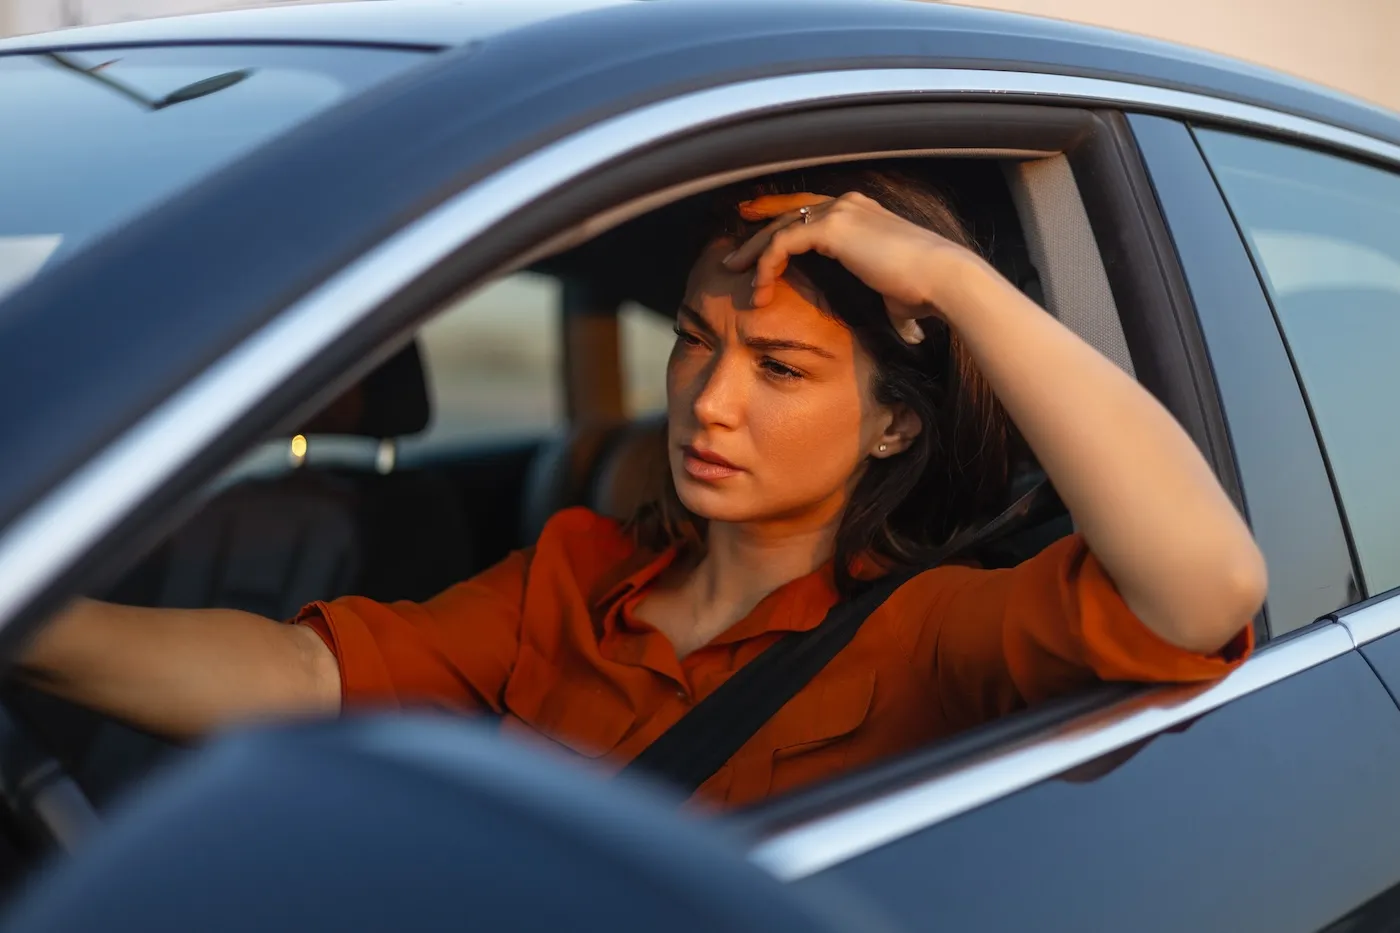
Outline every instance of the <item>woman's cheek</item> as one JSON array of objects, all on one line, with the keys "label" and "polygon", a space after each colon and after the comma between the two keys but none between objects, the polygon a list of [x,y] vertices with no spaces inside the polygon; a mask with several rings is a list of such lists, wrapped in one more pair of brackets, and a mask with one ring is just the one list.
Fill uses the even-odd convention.
[{"label": "woman's cheek", "polygon": [[842,478],[826,473],[844,473],[855,467],[851,452],[860,442],[859,405],[831,387],[813,383],[799,386],[799,391],[778,390],[762,393],[761,411],[749,411],[754,432],[763,436],[756,439],[774,463],[784,462],[786,475],[817,481],[823,487]]}]

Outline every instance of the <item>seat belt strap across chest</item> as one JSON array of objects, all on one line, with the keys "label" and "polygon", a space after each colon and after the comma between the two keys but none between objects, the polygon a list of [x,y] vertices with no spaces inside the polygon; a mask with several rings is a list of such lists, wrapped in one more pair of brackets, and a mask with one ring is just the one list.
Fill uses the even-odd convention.
[{"label": "seat belt strap across chest", "polygon": [[626,775],[643,774],[691,795],[714,774],[790,700],[818,675],[853,639],[867,618],[906,582],[922,572],[943,563],[979,543],[987,541],[1025,513],[1049,486],[1043,483],[1031,489],[997,517],[969,535],[955,536],[925,567],[888,575],[870,584],[852,598],[835,605],[815,629],[785,635],[714,690],[647,747],[621,771]]}]

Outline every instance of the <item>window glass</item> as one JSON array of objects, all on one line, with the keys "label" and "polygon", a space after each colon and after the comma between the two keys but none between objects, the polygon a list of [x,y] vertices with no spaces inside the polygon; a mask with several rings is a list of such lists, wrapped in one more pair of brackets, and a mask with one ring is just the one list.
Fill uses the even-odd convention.
[{"label": "window glass", "polygon": [[[422,434],[396,439],[401,463],[411,464],[451,447],[539,437],[565,423],[561,343],[561,285],[551,277],[524,272],[485,287],[453,303],[420,328],[416,336],[426,380],[431,413],[427,429]],[[210,493],[250,478],[266,478],[286,472],[298,461],[314,467],[348,467],[366,471],[375,469],[378,441],[362,436],[314,435],[296,440],[278,437],[263,443],[235,463],[209,486]],[[306,444],[299,457],[291,454],[294,443]]]},{"label": "window glass", "polygon": [[1272,301],[1314,414],[1335,478],[1369,593],[1400,586],[1400,435],[1392,423],[1400,399],[1400,176],[1380,169],[1288,145],[1213,131],[1199,131],[1199,139],[1241,228]]},{"label": "window glass", "polygon": [[97,235],[114,228],[347,96],[424,61],[427,53],[384,49],[300,46],[206,46],[126,48],[0,56],[0,284],[0,296]]},{"label": "window glass", "polygon": [[425,324],[418,334],[432,408],[432,419],[426,434],[403,441],[405,453],[477,441],[542,435],[564,423],[561,346],[561,285],[551,277],[523,272],[474,292]]},{"label": "window glass", "polygon": [[624,373],[627,411],[633,417],[664,413],[666,404],[666,364],[675,340],[674,320],[630,301],[619,309],[619,335]]}]

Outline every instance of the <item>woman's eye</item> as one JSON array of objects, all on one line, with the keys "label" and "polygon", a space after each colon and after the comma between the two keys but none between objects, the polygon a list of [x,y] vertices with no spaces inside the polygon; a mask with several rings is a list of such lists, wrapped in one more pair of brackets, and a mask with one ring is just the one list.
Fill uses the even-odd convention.
[{"label": "woman's eye", "polygon": [[685,346],[695,348],[703,347],[704,343],[698,336],[678,327],[673,329],[679,343]]},{"label": "woman's eye", "polygon": [[794,380],[802,378],[803,374],[799,371],[791,367],[771,359],[764,359],[760,365],[769,375],[785,380]]}]

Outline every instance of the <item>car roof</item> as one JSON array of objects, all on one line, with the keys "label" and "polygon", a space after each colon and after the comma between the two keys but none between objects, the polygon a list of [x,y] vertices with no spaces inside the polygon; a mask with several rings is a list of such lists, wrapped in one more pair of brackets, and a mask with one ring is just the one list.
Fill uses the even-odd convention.
[{"label": "car roof", "polygon": [[400,0],[360,0],[356,2],[326,2],[283,5],[161,17],[125,22],[72,28],[0,40],[0,53],[80,47],[160,43],[262,41],[365,44],[440,47],[456,46],[567,13],[636,2],[630,0]]},{"label": "car roof", "polygon": [[0,40],[0,53],[98,46],[242,41],[369,44],[443,48],[462,45],[576,13],[612,8],[627,15],[607,21],[619,40],[641,50],[660,33],[664,46],[679,38],[668,29],[694,30],[689,39],[703,44],[709,36],[770,42],[797,30],[809,36],[834,29],[845,31],[853,47],[871,46],[865,38],[907,28],[937,38],[911,65],[928,67],[928,58],[953,67],[996,61],[1004,68],[1136,80],[1268,107],[1351,128],[1392,141],[1400,141],[1400,115],[1350,95],[1278,71],[1203,50],[1123,32],[1047,18],[915,0],[803,0],[799,19],[790,0],[656,0],[343,0],[193,14],[70,29]]}]

